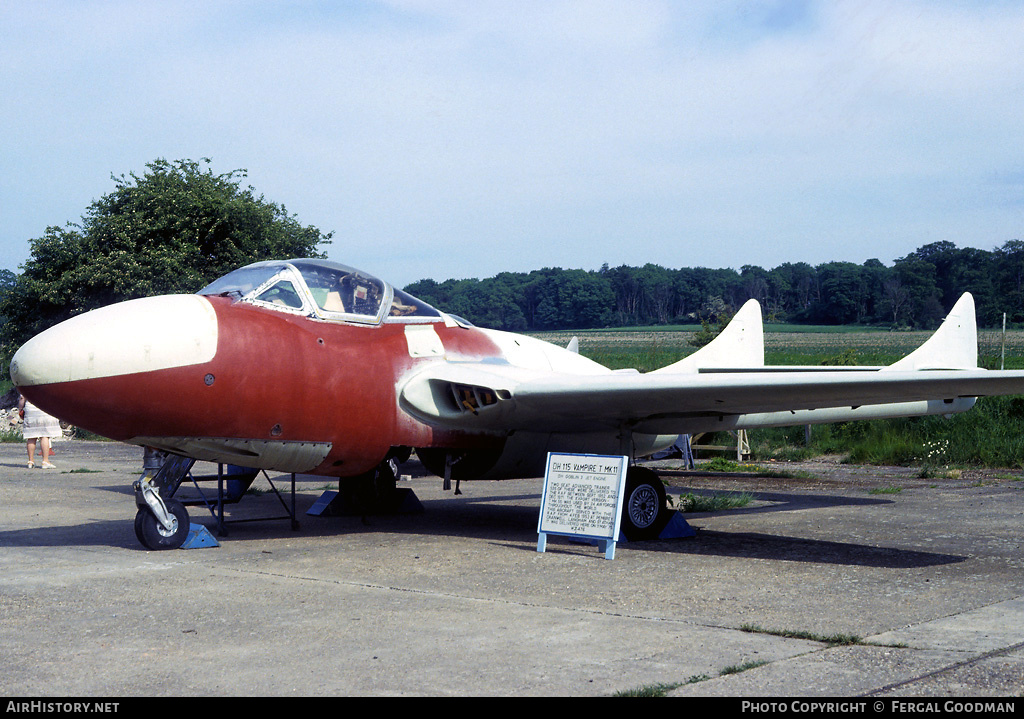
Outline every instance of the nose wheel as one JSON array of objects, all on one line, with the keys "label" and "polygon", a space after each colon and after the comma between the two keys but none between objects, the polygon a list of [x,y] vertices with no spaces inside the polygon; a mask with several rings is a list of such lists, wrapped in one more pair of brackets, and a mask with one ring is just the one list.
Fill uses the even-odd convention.
[{"label": "nose wheel", "polygon": [[164,498],[163,502],[166,509],[166,522],[161,522],[148,506],[139,507],[134,524],[135,533],[141,544],[150,550],[176,549],[182,546],[188,536],[190,525],[189,515],[186,508],[178,501],[172,498]]}]

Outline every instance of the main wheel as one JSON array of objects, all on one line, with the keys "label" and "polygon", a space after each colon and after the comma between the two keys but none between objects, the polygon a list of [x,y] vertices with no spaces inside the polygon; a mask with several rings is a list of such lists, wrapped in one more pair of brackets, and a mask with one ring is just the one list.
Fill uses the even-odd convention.
[{"label": "main wheel", "polygon": [[141,507],[137,513],[134,525],[136,535],[140,542],[149,550],[178,549],[187,538],[190,526],[189,516],[186,508],[178,501],[172,498],[165,498],[164,502],[172,520],[172,527],[169,532],[157,519],[148,507]]},{"label": "main wheel", "polygon": [[398,502],[397,476],[395,471],[398,464],[393,465],[389,459],[368,472],[354,477],[339,477],[339,498],[344,506],[350,511],[362,514],[365,522],[366,515],[391,513]]},{"label": "main wheel", "polygon": [[659,477],[650,469],[633,466],[628,470],[623,505],[621,526],[622,532],[628,540],[656,539],[669,521],[670,515],[667,505],[665,488]]}]

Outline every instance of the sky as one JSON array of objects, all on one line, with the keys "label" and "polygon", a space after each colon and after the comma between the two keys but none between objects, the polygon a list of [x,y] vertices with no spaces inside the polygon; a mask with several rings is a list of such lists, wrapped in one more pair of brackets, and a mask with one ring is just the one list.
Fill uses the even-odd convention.
[{"label": "sky", "polygon": [[550,267],[597,269],[604,264],[715,268],[879,259],[886,265],[933,241],[991,250],[1024,235],[1024,2],[958,0],[434,0],[270,1],[6,0],[0,4],[0,268],[17,271],[47,227],[80,221],[91,202],[114,190],[113,176],[141,174],[152,160],[208,159],[217,174],[245,168],[247,184],[306,224],[334,234],[327,256],[404,286],[418,279],[481,278]]}]

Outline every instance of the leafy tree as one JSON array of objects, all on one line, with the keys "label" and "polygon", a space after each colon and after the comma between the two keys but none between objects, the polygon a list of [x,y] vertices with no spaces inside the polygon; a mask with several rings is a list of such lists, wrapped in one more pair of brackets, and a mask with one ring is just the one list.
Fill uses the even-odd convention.
[{"label": "leafy tree", "polygon": [[903,285],[900,279],[897,275],[893,274],[883,282],[881,306],[887,309],[891,316],[891,321],[894,328],[900,326],[900,317],[905,314],[906,307],[909,301],[909,292]]},{"label": "leafy tree", "polygon": [[697,301],[695,308],[688,299],[687,304],[688,311],[684,314],[692,314],[717,318],[722,312],[727,311],[730,305],[738,307],[746,298],[742,289],[742,281],[738,272],[732,269],[713,269],[698,267],[681,276],[677,286],[677,292],[682,296],[695,297]]},{"label": "leafy tree", "polygon": [[[2,313],[2,305],[4,297],[13,289],[16,281],[16,275],[8,269],[0,270],[0,332],[8,319]],[[9,386],[8,379],[7,355],[4,353],[0,353],[0,394]]]},{"label": "leafy tree", "polygon": [[860,266],[849,262],[829,262],[818,267],[822,298],[818,305],[818,320],[828,324],[839,324],[856,323],[863,319],[865,312],[865,287]]},{"label": "leafy tree", "polygon": [[907,295],[908,320],[916,327],[925,328],[937,326],[945,314],[940,300],[941,292],[936,282],[935,265],[912,254],[896,261],[893,269]]},{"label": "leafy tree", "polygon": [[746,299],[754,299],[763,305],[767,302],[769,290],[768,272],[759,266],[751,265],[744,265],[741,269],[740,274]]},{"label": "leafy tree", "polygon": [[642,316],[643,294],[643,286],[637,268],[625,266],[621,266],[613,269],[603,267],[601,273],[608,281],[614,296],[614,308],[617,324],[626,325],[636,325],[645,323]]},{"label": "leafy tree", "polygon": [[527,328],[527,323],[516,300],[518,285],[517,276],[512,273],[502,273],[496,277],[484,280],[473,279],[451,280],[439,284],[432,280],[422,280],[406,287],[406,291],[446,312],[460,316],[479,326],[510,331],[521,331]]},{"label": "leafy tree", "polygon": [[491,303],[500,318],[499,328],[507,331],[520,332],[527,329],[527,323],[523,307],[524,303],[520,289],[527,275],[521,273],[503,272],[496,276],[493,281],[493,289],[491,297]]},{"label": "leafy tree", "polygon": [[1007,313],[1012,322],[1024,322],[1024,241],[1018,240],[1011,240],[996,250],[998,281],[1000,293],[1002,297],[1002,311]]},{"label": "leafy tree", "polygon": [[[1001,307],[996,285],[997,274],[996,270],[997,254],[976,248],[962,248],[958,254],[958,263],[950,270],[954,275],[943,295],[944,308],[947,312],[953,305],[945,305],[948,300],[955,302],[963,292],[970,292],[975,299],[978,322],[985,326],[998,326],[1004,311]],[[940,274],[939,282],[947,282]]]},{"label": "leafy tree", "polygon": [[697,271],[692,268],[680,268],[674,272],[674,290],[677,300],[677,307],[676,312],[677,316],[684,317],[696,316],[697,312],[705,300],[697,281]]},{"label": "leafy tree", "polygon": [[732,319],[732,313],[726,311],[719,315],[715,326],[712,326],[707,319],[701,319],[701,330],[694,333],[692,337],[688,340],[688,344],[694,347],[699,348],[704,347],[716,338],[722,332]]},{"label": "leafy tree", "polygon": [[0,333],[7,352],[36,333],[71,316],[106,304],[156,294],[194,292],[226,272],[253,261],[316,255],[318,244],[329,243],[331,235],[301,224],[280,205],[266,201],[251,187],[240,187],[244,169],[218,175],[192,160],[170,162],[160,159],[149,164],[144,175],[114,176],[115,190],[90,204],[80,224],[48,228],[41,238],[30,240],[31,255],[11,288],[0,299],[0,315],[8,318]]},{"label": "leafy tree", "polygon": [[[0,272],[0,302],[15,285],[17,277],[12,271],[3,268]],[[0,326],[4,323],[6,318],[0,313]]]},{"label": "leafy tree", "polygon": [[886,282],[893,274],[892,270],[884,266],[879,259],[868,259],[861,267],[865,296],[865,307],[864,322],[884,322],[888,317],[888,305],[886,304],[884,288]]},{"label": "leafy tree", "polygon": [[550,279],[539,287],[540,300],[536,310],[536,326],[540,329],[591,328],[607,325],[611,316],[610,309],[614,296],[607,280],[598,274],[577,270],[545,269]]},{"label": "leafy tree", "polygon": [[784,263],[768,272],[768,279],[770,299],[769,311],[778,319],[806,320],[816,293],[818,280],[815,268],[804,262],[797,263]]},{"label": "leafy tree", "polygon": [[643,308],[645,317],[648,321],[660,324],[666,324],[674,318],[676,301],[675,297],[674,284],[671,272],[655,264],[647,263],[640,271],[639,277],[643,290]]}]

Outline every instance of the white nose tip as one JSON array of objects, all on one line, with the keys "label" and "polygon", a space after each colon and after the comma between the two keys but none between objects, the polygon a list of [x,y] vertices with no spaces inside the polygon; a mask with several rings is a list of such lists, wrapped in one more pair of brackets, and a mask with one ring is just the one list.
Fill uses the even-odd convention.
[{"label": "white nose tip", "polygon": [[115,376],[186,366],[210,361],[216,353],[218,332],[215,311],[206,299],[196,295],[168,295],[128,301],[102,308],[74,317],[39,334],[24,344],[12,358],[11,375],[14,384],[19,387]]}]

